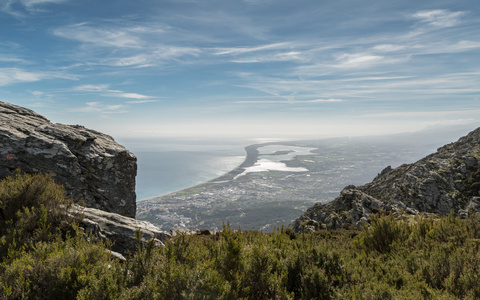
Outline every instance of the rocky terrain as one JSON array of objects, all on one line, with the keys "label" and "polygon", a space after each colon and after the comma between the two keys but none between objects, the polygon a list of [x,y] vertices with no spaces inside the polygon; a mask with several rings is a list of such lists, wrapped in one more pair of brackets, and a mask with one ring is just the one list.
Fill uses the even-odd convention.
[{"label": "rocky terrain", "polygon": [[103,210],[134,218],[136,213],[135,177],[137,168],[136,157],[122,146],[116,143],[112,137],[96,131],[77,125],[54,124],[44,117],[28,109],[0,101],[0,178],[13,175],[17,168],[30,173],[50,173],[57,183],[62,184],[71,198],[76,202],[84,202],[86,206]]},{"label": "rocky terrain", "polygon": [[434,153],[412,164],[405,164],[393,169],[387,166],[372,182],[356,187],[351,185],[344,188],[339,197],[326,204],[318,203],[311,207],[292,224],[297,233],[306,229],[311,230],[322,228],[335,229],[354,226],[360,228],[364,222],[368,222],[369,215],[382,210],[399,214],[409,214],[413,215],[421,213],[447,215],[453,210],[459,217],[464,218],[470,213],[480,212],[480,127],[456,142],[443,146]]},{"label": "rocky terrain", "polygon": [[69,208],[69,213],[74,216],[79,217],[79,227],[87,233],[91,234],[96,239],[113,242],[111,249],[123,255],[135,253],[137,246],[137,231],[141,231],[141,236],[140,241],[145,243],[153,239],[156,246],[163,246],[167,238],[171,236],[149,222],[142,221],[112,213],[92,208],[88,208],[76,205]]},{"label": "rocky terrain", "polygon": [[137,238],[136,233],[139,229],[142,233],[141,241],[154,240],[157,245],[161,245],[169,235],[148,222],[135,220],[136,210],[135,180],[137,168],[137,158],[108,135],[77,125],[54,124],[44,117],[31,110],[0,101],[0,179],[15,174],[17,168],[26,173],[50,173],[57,184],[63,185],[69,198],[86,207],[75,204],[67,213],[76,217],[79,223],[79,227],[96,239],[112,241],[112,251],[122,254],[134,253],[137,247]]}]

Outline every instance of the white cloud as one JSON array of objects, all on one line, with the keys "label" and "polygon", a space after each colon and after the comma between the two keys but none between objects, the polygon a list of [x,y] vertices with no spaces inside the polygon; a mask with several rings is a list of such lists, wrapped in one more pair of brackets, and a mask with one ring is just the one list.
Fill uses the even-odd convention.
[{"label": "white cloud", "polygon": [[74,91],[89,92],[101,92],[107,90],[109,86],[105,84],[93,85],[95,84],[86,84],[88,85],[83,85],[74,87],[73,89]]},{"label": "white cloud", "polygon": [[99,64],[117,67],[130,67],[128,66],[139,68],[150,67],[165,63],[169,63],[180,57],[185,56],[197,56],[200,54],[201,50],[195,48],[185,47],[164,46],[160,46],[153,50],[146,49],[141,51],[143,52],[137,55],[113,58],[102,60],[99,61]]},{"label": "white cloud", "polygon": [[383,56],[364,54],[343,54],[338,57],[337,60],[340,63],[335,66],[340,67],[347,67],[345,68],[354,67],[352,68],[368,65],[373,63],[377,63],[383,60],[384,58]]},{"label": "white cloud", "polygon": [[281,53],[277,53],[261,55],[236,59],[232,59],[231,61],[237,63],[258,63],[273,62],[303,60],[303,57],[301,56],[301,52],[295,51],[290,51],[292,52]]},{"label": "white cloud", "polygon": [[[87,23],[81,23],[59,28],[53,30],[54,35],[64,38],[77,41],[81,43],[81,49],[74,58],[83,62],[87,59],[90,65],[99,65],[115,67],[126,67],[139,68],[152,67],[166,64],[179,63],[181,59],[188,57],[198,57],[202,52],[200,48],[163,44],[173,37],[173,33],[166,33],[160,24],[153,24],[141,26],[137,25],[132,26],[111,24],[110,26],[105,25],[97,26]],[[99,55],[99,51],[111,51],[108,55]]]},{"label": "white cloud", "polygon": [[235,101],[232,103],[241,104],[301,104],[322,103],[343,102],[343,100],[341,99],[317,99],[313,100],[245,100]]},{"label": "white cloud", "polygon": [[120,90],[114,90],[109,88],[109,85],[103,84],[88,84],[74,87],[72,91],[91,93],[96,93],[102,96],[107,97],[115,97],[133,99],[142,100],[147,99],[151,99],[151,96],[144,95],[136,93],[130,93],[124,92]]},{"label": "white cloud", "polygon": [[100,28],[86,24],[88,23],[81,23],[55,29],[52,32],[57,36],[78,41],[84,43],[94,44],[98,46],[116,47],[123,48],[140,48],[143,43],[140,38],[132,34],[128,28]]},{"label": "white cloud", "polygon": [[306,102],[317,103],[334,102],[341,102],[344,100],[340,99],[318,99],[309,101]]},{"label": "white cloud", "polygon": [[252,47],[243,47],[221,48],[214,48],[214,55],[231,55],[244,54],[246,53],[262,51],[276,49],[283,49],[291,47],[291,43],[276,43],[272,44],[264,45]]},{"label": "white cloud", "polygon": [[400,51],[405,49],[406,47],[405,45],[391,44],[379,44],[381,45],[377,45],[372,48],[373,50],[383,52],[395,52]]},{"label": "white cloud", "polygon": [[144,95],[143,95],[136,93],[124,93],[120,91],[113,90],[109,90],[110,93],[105,94],[101,94],[104,96],[111,97],[116,97],[132,99],[148,99],[152,97]]},{"label": "white cloud", "polygon": [[76,112],[91,113],[112,114],[123,113],[127,113],[126,107],[123,105],[106,105],[102,103],[98,102],[87,102],[84,107],[72,109],[72,111]]},{"label": "white cloud", "polygon": [[0,86],[4,86],[17,83],[28,82],[35,82],[43,80],[48,79],[60,78],[73,80],[77,79],[76,76],[62,73],[45,71],[44,72],[36,71],[31,71],[25,70],[18,68],[0,68]]},{"label": "white cloud", "polygon": [[157,102],[160,100],[134,100],[130,101],[127,101],[127,103],[132,104],[137,104],[150,103]]},{"label": "white cloud", "polygon": [[[44,10],[38,7],[49,4],[57,4],[64,3],[70,0],[4,0],[0,0],[0,11],[8,14],[16,18],[25,18],[26,15],[25,12],[30,13],[39,12],[43,12]],[[20,10],[17,6],[18,2],[24,10]]]},{"label": "white cloud", "polygon": [[417,19],[421,22],[429,25],[435,27],[440,28],[451,27],[456,26],[461,21],[458,19],[466,13],[461,11],[457,12],[453,12],[446,10],[440,9],[435,10],[430,10],[420,11],[416,13],[411,16],[412,18]]},{"label": "white cloud", "polygon": [[464,52],[474,50],[480,48],[480,42],[476,41],[468,41],[465,40],[454,43],[445,43],[425,44],[420,51],[421,54],[426,54],[447,53],[453,53]]},{"label": "white cloud", "polygon": [[63,3],[69,1],[67,0],[20,0],[21,3],[28,9],[30,9],[39,5],[50,4],[58,4]]},{"label": "white cloud", "polygon": [[0,54],[0,62],[9,62],[20,63],[24,63],[27,62],[23,59],[21,59],[11,55],[4,55]]}]

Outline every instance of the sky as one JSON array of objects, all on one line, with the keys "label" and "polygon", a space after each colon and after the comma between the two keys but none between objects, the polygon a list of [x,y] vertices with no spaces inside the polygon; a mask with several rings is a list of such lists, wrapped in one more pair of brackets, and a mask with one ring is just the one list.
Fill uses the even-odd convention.
[{"label": "sky", "polygon": [[325,0],[245,0],[241,1],[145,0],[0,0],[0,100],[33,109],[55,123],[78,124],[121,138],[133,137],[258,138],[298,139],[303,138],[394,133],[419,130],[426,127],[465,124],[480,124],[480,2],[476,0],[379,1]]}]

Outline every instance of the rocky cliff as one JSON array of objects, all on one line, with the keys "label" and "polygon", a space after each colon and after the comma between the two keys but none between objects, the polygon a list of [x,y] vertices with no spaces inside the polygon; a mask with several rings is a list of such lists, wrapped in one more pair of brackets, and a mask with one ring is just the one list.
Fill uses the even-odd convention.
[{"label": "rocky cliff", "polygon": [[134,218],[136,211],[135,180],[137,167],[136,162],[136,157],[122,146],[116,143],[112,137],[77,125],[70,125],[54,124],[42,116],[30,110],[0,101],[0,178],[12,175],[17,167],[23,171],[34,173],[39,172],[50,173],[56,182],[64,186],[68,195],[76,202],[84,202],[86,206]]},{"label": "rocky cliff", "polygon": [[434,153],[412,164],[405,164],[394,169],[387,167],[370,183],[357,187],[348,185],[335,200],[326,204],[318,203],[311,207],[298,219],[292,224],[295,230],[299,232],[305,229],[312,230],[319,228],[335,229],[353,226],[360,228],[363,222],[367,222],[370,214],[381,210],[393,212],[399,214],[417,214],[421,212],[446,215],[453,210],[460,217],[466,217],[469,212],[480,212],[480,127],[456,142],[443,146]]}]

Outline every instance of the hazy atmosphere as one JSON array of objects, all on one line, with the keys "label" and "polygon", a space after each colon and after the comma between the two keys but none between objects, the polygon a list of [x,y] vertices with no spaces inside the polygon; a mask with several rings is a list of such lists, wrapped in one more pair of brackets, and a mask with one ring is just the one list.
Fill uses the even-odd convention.
[{"label": "hazy atmosphere", "polygon": [[480,87],[480,21],[478,1],[254,1],[87,1],[51,0],[0,0],[0,100],[31,108],[54,122],[83,125],[109,134],[117,138],[136,137],[282,138],[286,139],[390,133],[417,130],[428,126],[476,123],[480,122],[480,102],[478,98]]}]

